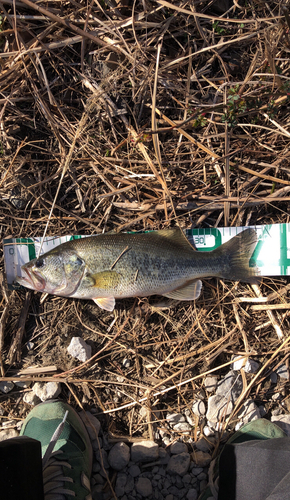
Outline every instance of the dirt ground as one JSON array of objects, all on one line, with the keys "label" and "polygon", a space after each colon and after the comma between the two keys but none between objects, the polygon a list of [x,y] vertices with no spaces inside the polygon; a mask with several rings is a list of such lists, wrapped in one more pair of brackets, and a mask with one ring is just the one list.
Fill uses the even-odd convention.
[{"label": "dirt ground", "polygon": [[[44,2],[2,0],[0,23],[0,218],[1,238],[103,233],[110,231],[136,231],[179,226],[183,229],[289,223],[290,179],[289,173],[290,17],[288,1],[233,0],[169,2],[119,0]],[[62,381],[62,398],[77,407],[96,407],[112,435],[126,435],[129,439],[152,436],[152,412],[158,408],[160,427],[166,412],[190,410],[195,396],[202,389],[205,373],[225,374],[234,355],[247,354],[261,363],[256,377],[243,373],[244,390],[224,426],[234,421],[238,407],[249,397],[265,405],[269,415],[274,404],[288,408],[289,382],[280,383],[281,401],[273,403],[269,375],[281,364],[289,362],[289,330],[288,277],[266,278],[257,286],[213,279],[205,280],[200,298],[195,302],[182,302],[164,310],[154,307],[157,297],[118,300],[114,313],[99,309],[93,302],[62,298],[29,291],[8,291],[5,282],[4,261],[1,253],[0,352],[1,380],[15,380],[26,369],[24,380]],[[1,421],[23,418],[30,409],[22,400],[26,390],[15,388],[10,393],[0,395]],[[73,336],[80,336],[92,346],[93,359],[84,365],[69,356],[66,349]],[[259,295],[269,298],[256,312],[251,307]],[[140,418],[140,406],[147,408],[146,417]]]}]

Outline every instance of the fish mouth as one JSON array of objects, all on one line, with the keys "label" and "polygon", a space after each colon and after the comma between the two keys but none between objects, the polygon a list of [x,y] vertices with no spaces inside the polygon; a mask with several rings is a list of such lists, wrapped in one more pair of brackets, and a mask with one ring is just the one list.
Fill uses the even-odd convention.
[{"label": "fish mouth", "polygon": [[21,277],[17,276],[16,281],[21,285],[27,288],[28,288],[39,291],[43,291],[45,288],[46,282],[44,278],[33,271],[30,271],[27,267],[25,268],[21,267],[23,275]]}]

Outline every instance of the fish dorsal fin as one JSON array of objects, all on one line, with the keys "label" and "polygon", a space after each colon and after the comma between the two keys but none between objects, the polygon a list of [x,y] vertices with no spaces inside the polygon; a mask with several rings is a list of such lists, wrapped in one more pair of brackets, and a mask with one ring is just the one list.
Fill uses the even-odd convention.
[{"label": "fish dorsal fin", "polygon": [[92,300],[102,309],[109,311],[113,311],[115,307],[115,298],[113,297],[106,297],[102,298],[96,298]]},{"label": "fish dorsal fin", "polygon": [[189,282],[188,282],[184,285],[168,293],[162,294],[163,296],[174,299],[182,301],[189,300],[195,300],[199,297],[201,292],[202,284],[201,280],[193,280]]},{"label": "fish dorsal fin", "polygon": [[195,251],[197,250],[191,245],[191,244],[186,237],[184,233],[180,228],[176,227],[177,228],[168,228],[156,231],[154,234],[155,234],[162,237],[167,239],[177,244],[181,247],[185,247],[187,251],[189,247],[190,248]]},{"label": "fish dorsal fin", "polygon": [[100,289],[107,290],[114,288],[119,284],[121,278],[120,274],[113,270],[107,270],[102,272],[88,275],[93,281],[94,283],[93,287]]}]

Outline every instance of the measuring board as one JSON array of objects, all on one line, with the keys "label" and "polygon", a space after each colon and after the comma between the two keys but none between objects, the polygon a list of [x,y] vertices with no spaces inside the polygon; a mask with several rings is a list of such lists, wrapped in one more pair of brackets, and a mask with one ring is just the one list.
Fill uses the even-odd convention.
[{"label": "measuring board", "polygon": [[[257,230],[258,241],[250,261],[250,266],[258,266],[261,276],[283,276],[290,275],[290,224],[274,224],[270,225],[248,226]],[[16,276],[21,276],[21,266],[37,256],[40,248],[42,237],[37,238],[12,238],[3,240],[5,269],[9,289],[16,289],[21,287],[17,284],[13,284]],[[245,229],[247,227],[229,227],[225,228],[211,228],[191,229],[185,230],[185,234],[189,241],[194,244],[199,251],[211,251],[227,241]],[[86,236],[79,235],[75,236],[68,235],[60,237],[45,237],[40,254],[40,255],[65,242],[74,239],[79,239]]]}]

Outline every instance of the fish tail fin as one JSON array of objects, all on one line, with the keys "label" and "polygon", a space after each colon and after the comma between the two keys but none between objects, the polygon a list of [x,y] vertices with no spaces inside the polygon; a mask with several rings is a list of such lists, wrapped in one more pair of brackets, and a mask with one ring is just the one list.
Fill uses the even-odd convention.
[{"label": "fish tail fin", "polygon": [[228,279],[235,281],[239,280],[244,282],[253,283],[259,283],[259,269],[256,267],[250,267],[250,260],[257,242],[257,235],[255,229],[246,229],[215,250],[217,256],[220,256],[221,260],[224,264],[220,273],[220,278]]}]

